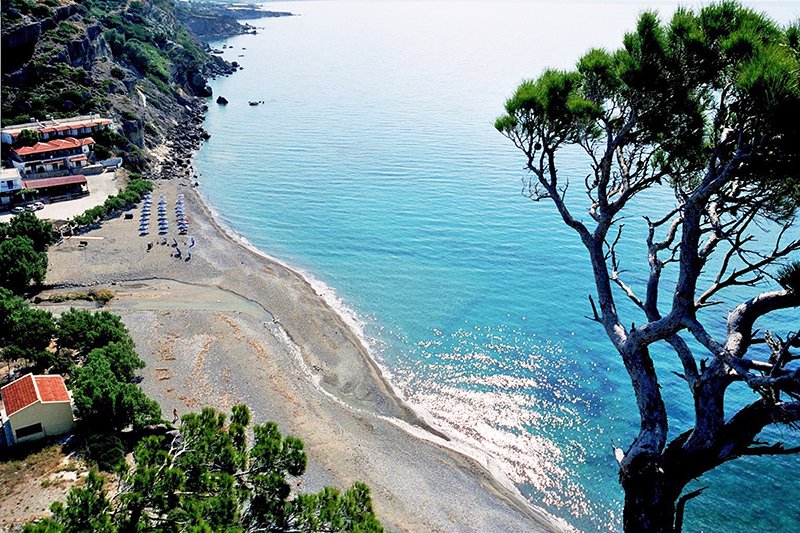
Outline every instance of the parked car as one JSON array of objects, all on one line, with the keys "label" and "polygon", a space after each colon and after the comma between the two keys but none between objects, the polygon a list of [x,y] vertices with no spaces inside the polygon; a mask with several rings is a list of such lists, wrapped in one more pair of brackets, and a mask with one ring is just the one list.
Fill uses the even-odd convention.
[{"label": "parked car", "polygon": [[45,207],[43,203],[39,201],[37,201],[30,204],[37,210],[45,209],[43,208]]},{"label": "parked car", "polygon": [[27,211],[32,212],[36,211],[37,209],[35,205],[36,204],[31,203],[26,205],[25,208]]},{"label": "parked car", "polygon": [[16,206],[12,208],[11,211],[13,214],[17,214],[21,213],[25,211],[25,207],[21,206]]}]

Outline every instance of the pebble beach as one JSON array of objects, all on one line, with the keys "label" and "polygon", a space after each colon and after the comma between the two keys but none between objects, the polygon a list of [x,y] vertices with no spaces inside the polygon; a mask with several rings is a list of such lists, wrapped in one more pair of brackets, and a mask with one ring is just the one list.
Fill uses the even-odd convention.
[{"label": "pebble beach", "polygon": [[[50,247],[47,283],[50,288],[41,296],[83,288],[110,289],[115,295],[105,308],[123,317],[147,366],[142,372],[142,388],[160,403],[165,419],[206,406],[227,410],[239,402],[250,406],[256,423],[274,419],[283,431],[303,439],[310,459],[302,489],[317,490],[326,484],[342,488],[360,480],[370,485],[377,516],[392,531],[567,531],[570,527],[531,507],[509,483],[496,473],[489,458],[473,458],[456,450],[460,447],[405,404],[384,378],[359,337],[300,273],[243,245],[222,228],[194,188],[194,176],[189,168],[172,179],[154,180],[153,205],[163,194],[168,206],[170,229],[164,245],[154,221],[149,235],[139,236],[139,205],[129,211],[134,218],[119,217],[104,222],[101,227]],[[173,212],[179,194],[184,196],[188,233],[179,236]],[[54,312],[92,303],[44,304]],[[157,152],[161,161],[179,158],[171,146]],[[174,243],[183,253],[177,259]]]}]

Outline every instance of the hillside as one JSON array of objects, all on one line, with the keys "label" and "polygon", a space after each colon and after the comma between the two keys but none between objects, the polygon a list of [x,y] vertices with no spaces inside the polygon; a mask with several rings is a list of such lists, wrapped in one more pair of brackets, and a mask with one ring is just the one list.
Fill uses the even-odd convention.
[{"label": "hillside", "polygon": [[199,140],[199,131],[187,131],[186,124],[198,124],[202,114],[202,101],[196,97],[210,96],[211,90],[207,84],[208,77],[233,72],[234,67],[208,52],[208,47],[195,38],[177,18],[173,0],[47,0],[36,2],[29,0],[10,0],[2,2],[2,125],[25,122],[32,118],[61,117],[79,114],[98,113],[113,117],[122,127],[123,135],[106,135],[97,140],[101,150],[123,155],[133,168],[143,168],[148,165],[142,149],[155,147],[166,140],[189,136],[193,142]]}]

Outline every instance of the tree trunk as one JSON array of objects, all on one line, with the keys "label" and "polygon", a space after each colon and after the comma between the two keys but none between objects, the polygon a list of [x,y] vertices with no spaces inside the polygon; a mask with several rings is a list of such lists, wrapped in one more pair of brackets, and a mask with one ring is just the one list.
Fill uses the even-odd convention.
[{"label": "tree trunk", "polygon": [[643,459],[634,473],[629,469],[620,473],[621,483],[625,493],[623,520],[623,525],[625,533],[670,533],[674,532],[675,510],[675,502],[680,493],[668,479],[657,460],[649,459]]}]

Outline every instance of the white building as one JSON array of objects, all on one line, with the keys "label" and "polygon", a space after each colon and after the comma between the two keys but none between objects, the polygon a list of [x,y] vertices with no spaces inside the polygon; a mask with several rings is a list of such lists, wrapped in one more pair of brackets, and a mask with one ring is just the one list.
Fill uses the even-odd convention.
[{"label": "white building", "polygon": [[0,172],[0,205],[8,205],[11,201],[12,197],[15,193],[23,188],[22,181],[19,172],[16,168],[3,168]]},{"label": "white building", "polygon": [[1,388],[0,390],[4,407],[3,423],[8,425],[14,443],[18,443],[66,433],[72,429],[74,420],[72,410],[71,399],[61,375],[37,375],[29,374]]},{"label": "white building", "polygon": [[13,144],[19,134],[24,130],[31,130],[39,134],[40,140],[46,141],[58,138],[87,136],[102,130],[113,129],[113,122],[109,119],[96,114],[73,117],[66,119],[60,119],[40,121],[34,120],[28,123],[9,126],[1,129],[0,141],[5,144]]},{"label": "white building", "polygon": [[10,162],[19,172],[21,177],[31,179],[38,177],[54,177],[59,175],[76,174],[81,173],[90,163],[89,159],[93,156],[95,141],[90,137],[80,139],[70,137],[63,139],[57,139],[46,142],[39,142],[32,146],[28,146],[12,149]]}]

